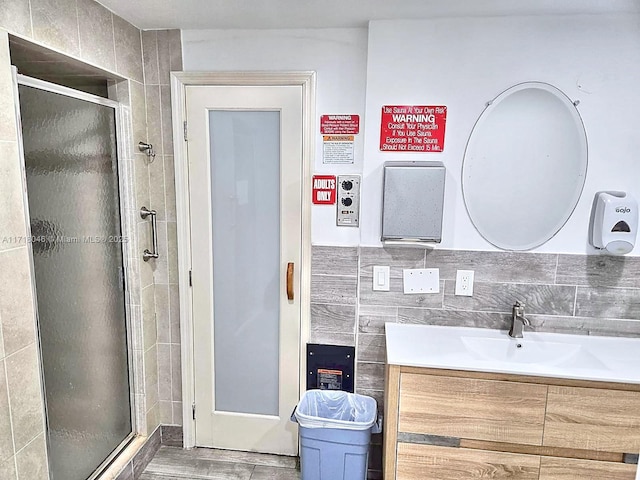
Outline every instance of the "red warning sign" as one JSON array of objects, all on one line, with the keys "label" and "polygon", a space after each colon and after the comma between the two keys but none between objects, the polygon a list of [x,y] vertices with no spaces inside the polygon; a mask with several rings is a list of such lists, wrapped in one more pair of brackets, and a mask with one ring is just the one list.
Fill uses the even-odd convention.
[{"label": "red warning sign", "polygon": [[322,115],[320,119],[320,132],[324,135],[355,135],[359,133],[360,119],[359,115],[339,115]]},{"label": "red warning sign", "polygon": [[444,147],[447,106],[383,106],[381,120],[380,151],[430,152],[442,152]]},{"label": "red warning sign", "polygon": [[313,178],[313,199],[312,197],[313,204],[320,204],[333,205],[336,201],[336,177],[328,175],[314,175]]}]

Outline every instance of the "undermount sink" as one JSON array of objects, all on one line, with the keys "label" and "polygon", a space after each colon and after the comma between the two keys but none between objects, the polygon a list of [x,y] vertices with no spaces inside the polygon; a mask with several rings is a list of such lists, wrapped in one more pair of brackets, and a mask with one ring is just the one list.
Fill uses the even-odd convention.
[{"label": "undermount sink", "polygon": [[640,383],[640,339],[532,332],[525,331],[524,338],[511,338],[506,331],[490,329],[386,323],[387,363],[391,364],[432,368],[489,372],[630,383]]}]

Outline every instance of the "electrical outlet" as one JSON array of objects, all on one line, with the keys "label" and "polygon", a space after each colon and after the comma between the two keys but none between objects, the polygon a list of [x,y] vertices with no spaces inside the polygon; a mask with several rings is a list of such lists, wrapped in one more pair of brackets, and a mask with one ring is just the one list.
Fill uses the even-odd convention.
[{"label": "electrical outlet", "polygon": [[473,296],[474,271],[470,270],[457,270],[456,277],[455,291],[455,295],[460,296]]}]

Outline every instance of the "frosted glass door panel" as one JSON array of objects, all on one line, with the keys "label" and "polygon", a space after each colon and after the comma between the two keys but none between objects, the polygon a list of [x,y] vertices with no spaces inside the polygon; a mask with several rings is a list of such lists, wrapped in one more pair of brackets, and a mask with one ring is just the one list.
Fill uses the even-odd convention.
[{"label": "frosted glass door panel", "polygon": [[270,415],[279,415],[279,355],[280,275],[280,111],[209,111],[213,247],[215,411]]},{"label": "frosted glass door panel", "polygon": [[119,207],[114,109],[108,107],[21,85],[19,89],[33,248],[41,348],[43,363],[51,473],[52,480],[86,480],[132,431],[125,312],[121,234]]}]

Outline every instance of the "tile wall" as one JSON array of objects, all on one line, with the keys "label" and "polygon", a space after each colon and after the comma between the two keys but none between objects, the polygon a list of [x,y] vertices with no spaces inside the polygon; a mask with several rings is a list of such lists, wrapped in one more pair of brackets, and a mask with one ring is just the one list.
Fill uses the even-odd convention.
[{"label": "tile wall", "polygon": [[[124,122],[119,135],[129,140],[130,150],[121,152],[121,168],[124,175],[123,222],[125,231],[130,233],[131,243],[127,246],[129,263],[129,302],[132,323],[133,363],[138,381],[134,383],[137,408],[135,423],[138,433],[149,434],[161,423],[180,423],[180,362],[174,186],[169,89],[169,70],[181,70],[181,40],[178,30],[143,32],[92,0],[0,0],[0,204],[0,383],[0,479],[48,479],[44,432],[44,419],[28,251],[25,243],[3,242],[3,238],[24,237],[27,231],[23,204],[10,61],[8,34],[31,41],[102,69],[109,75],[124,79],[110,86],[110,95],[123,105]],[[138,212],[142,205],[158,210],[160,259],[146,263],[141,261],[141,252],[150,245],[150,225],[139,217]],[[153,143],[157,155],[153,164],[132,146],[140,141]]]},{"label": "tile wall", "polygon": [[[160,423],[177,425],[182,424],[180,344],[176,211],[169,71],[182,71],[180,34],[178,30],[142,31],[148,139],[156,151],[155,160],[148,164],[149,184],[149,206],[158,212],[158,240],[160,256],[153,264],[153,277],[157,334],[157,355],[159,414]],[[149,227],[142,222],[141,228]]]},{"label": "tile wall", "polygon": [[[527,316],[533,325],[528,330],[562,332],[578,334],[640,337],[640,257],[624,257],[498,252],[434,250],[418,248],[386,248],[313,246],[312,262],[311,342],[356,346],[356,392],[376,397],[381,410],[383,403],[385,350],[384,322],[444,325],[508,329],[512,304],[517,300],[525,303]],[[402,291],[402,272],[403,268],[440,268],[440,294],[404,295]],[[475,270],[474,297],[454,296],[456,269]],[[372,291],[373,265],[390,265],[390,292]],[[370,464],[371,478],[379,478],[381,466],[381,447],[379,438],[374,438]]]},{"label": "tile wall", "polygon": [[26,234],[22,193],[22,184],[13,107],[13,90],[11,72],[9,65],[8,34],[0,30],[0,201],[2,205],[0,217],[0,333],[2,341],[0,347],[0,478],[11,480],[19,477],[40,480],[49,478],[44,437],[44,420],[36,336],[29,254],[26,245],[18,239]]}]

